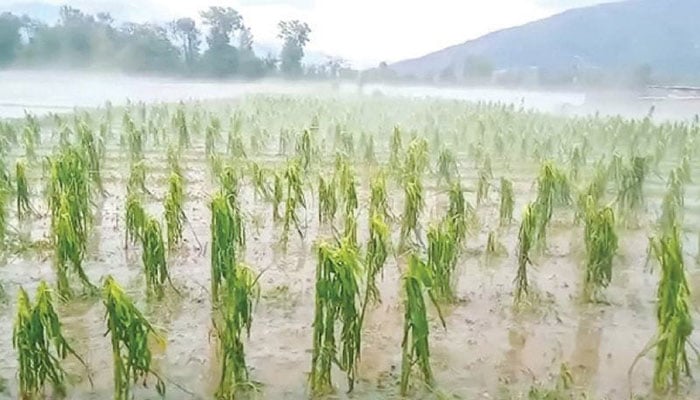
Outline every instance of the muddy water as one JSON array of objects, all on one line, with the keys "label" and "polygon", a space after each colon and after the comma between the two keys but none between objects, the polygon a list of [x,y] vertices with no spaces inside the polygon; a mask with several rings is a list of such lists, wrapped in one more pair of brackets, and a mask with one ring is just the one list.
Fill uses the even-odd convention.
[{"label": "muddy water", "polygon": [[[576,385],[596,399],[625,399],[631,393],[649,393],[653,358],[642,358],[628,384],[628,370],[635,357],[655,332],[654,305],[657,275],[644,270],[648,228],[620,231],[620,248],[611,285],[606,293],[609,304],[585,305],[580,302],[582,245],[581,228],[571,226],[572,214],[564,209],[556,213],[547,253],[537,258],[530,278],[541,298],[530,313],[513,313],[511,289],[516,267],[517,226],[500,230],[500,239],[510,254],[487,262],[482,254],[488,232],[498,226],[497,197],[492,193],[491,200],[478,209],[482,229],[467,240],[468,249],[459,262],[457,291],[460,301],[446,310],[447,329],[442,329],[432,312],[431,345],[433,367],[441,393],[466,398],[519,398],[534,384],[550,385],[562,362],[568,364]],[[185,232],[185,244],[179,253],[170,256],[170,272],[184,298],[172,294],[160,305],[146,303],[139,248],[124,248],[123,222],[127,160],[116,147],[110,150],[103,174],[108,194],[96,219],[86,271],[94,283],[110,273],[125,287],[166,338],[167,347],[154,349],[157,369],[168,379],[168,399],[211,399],[218,374],[214,341],[210,339],[209,268],[209,226],[208,195],[214,190],[205,163],[201,162],[202,145],[190,147],[183,160],[186,169],[188,198],[185,211],[192,225]],[[246,262],[264,273],[261,281],[263,294],[255,312],[253,327],[246,351],[253,379],[260,382],[261,398],[297,399],[306,397],[306,374],[309,369],[315,259],[312,240],[329,232],[316,223],[317,210],[313,199],[305,216],[308,224],[303,241],[292,233],[286,253],[278,245],[280,229],[271,222],[271,206],[256,199],[250,186],[242,189],[243,208],[248,213]],[[398,398],[397,382],[400,365],[403,314],[399,286],[405,259],[399,255],[389,258],[380,286],[382,303],[370,312],[364,331],[360,376],[353,398]],[[112,388],[111,352],[105,330],[102,305],[96,300],[83,300],[60,307],[66,335],[89,365],[94,387],[90,386],[83,368],[73,359],[66,364],[71,376],[70,399],[109,399]],[[0,275],[12,302],[20,285],[33,291],[41,279],[55,281],[49,253],[9,258]],[[13,305],[0,310],[0,376],[8,380],[11,399],[17,395],[16,357],[11,344]],[[146,206],[151,213],[161,215],[167,162],[161,153],[148,152],[149,185],[155,193]],[[507,170],[495,168],[495,176],[514,176],[518,211],[533,196],[531,170]],[[435,187],[428,192],[425,222],[443,211],[447,199]],[[48,217],[40,217],[22,227],[35,241],[47,235]],[[40,190],[41,172],[33,171],[34,207],[46,213]],[[700,290],[700,274],[688,253],[691,284]],[[676,398],[700,399],[700,389],[691,385]],[[476,183],[475,171],[464,171],[464,183],[472,192]],[[395,187],[391,194],[393,209],[400,212],[402,192]],[[339,398],[346,398],[343,375],[335,375]],[[138,388],[136,398],[154,398],[154,391]],[[364,178],[359,200],[366,205],[368,180]],[[360,214],[360,232],[366,232],[366,213]],[[427,398],[424,392],[415,392],[413,398]],[[693,342],[700,343],[697,330]]]}]

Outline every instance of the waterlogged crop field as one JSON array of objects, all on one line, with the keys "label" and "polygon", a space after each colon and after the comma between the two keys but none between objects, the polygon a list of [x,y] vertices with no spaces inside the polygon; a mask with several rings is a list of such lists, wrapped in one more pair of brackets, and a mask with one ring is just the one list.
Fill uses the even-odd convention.
[{"label": "waterlogged crop field", "polygon": [[197,399],[338,397],[343,398],[449,398],[546,399],[699,398],[700,392],[689,376],[699,371],[693,326],[699,298],[693,292],[700,280],[697,266],[699,121],[656,123],[650,118],[635,120],[598,116],[565,118],[494,103],[354,97],[257,96],[234,102],[109,106],[62,115],[6,120],[0,125],[0,242],[2,246],[0,326],[0,397],[149,398]]}]

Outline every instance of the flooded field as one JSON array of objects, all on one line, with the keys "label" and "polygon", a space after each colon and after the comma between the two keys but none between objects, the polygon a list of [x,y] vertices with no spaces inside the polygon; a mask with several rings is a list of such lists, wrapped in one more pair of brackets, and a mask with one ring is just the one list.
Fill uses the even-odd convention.
[{"label": "flooded field", "polygon": [[[496,103],[328,95],[318,96],[268,95],[195,103],[90,110],[39,120],[41,138],[28,154],[24,119],[6,120],[18,139],[0,154],[11,181],[17,159],[26,163],[34,216],[18,222],[13,193],[6,202],[8,232],[0,277],[7,298],[0,311],[0,376],[7,385],[0,397],[18,398],[17,354],[12,345],[15,300],[21,286],[32,295],[42,280],[56,285],[56,260],[52,243],[52,216],[45,191],[49,180],[45,159],[78,142],[77,128],[82,122],[105,148],[100,152],[103,193],[92,194],[92,219],[82,268],[96,287],[111,274],[165,339],[165,346],[152,345],[153,367],[165,380],[168,399],[210,399],[215,395],[221,371],[211,298],[211,197],[220,188],[221,166],[230,166],[239,180],[237,202],[244,218],[246,248],[237,256],[260,275],[260,295],[244,350],[251,381],[257,382],[258,398],[296,399],[309,397],[318,260],[316,244],[346,235],[348,220],[340,192],[337,214],[332,223],[319,223],[319,176],[338,185],[339,165],[349,166],[357,193],[357,207],[349,214],[356,223],[358,251],[364,258],[369,237],[370,182],[380,171],[386,178],[391,248],[377,283],[382,302],[369,306],[361,331],[362,339],[354,390],[348,395],[344,373],[333,367],[334,398],[399,398],[405,311],[404,279],[411,255],[426,258],[429,227],[436,225],[452,206],[448,191],[457,184],[474,211],[450,278],[455,297],[441,306],[446,328],[441,327],[436,308],[428,306],[430,359],[436,383],[431,391],[422,385],[420,373],[415,372],[408,398],[515,399],[602,399],[653,398],[654,351],[641,358],[631,375],[627,374],[636,357],[657,333],[656,298],[660,268],[647,252],[650,237],[662,236],[662,204],[670,183],[668,173],[686,164],[691,178],[683,183],[684,202],[673,222],[681,227],[686,272],[691,289],[700,290],[700,271],[695,264],[700,214],[697,155],[699,126],[694,122],[656,125],[649,121],[591,117],[565,118]],[[177,292],[167,287],[164,300],[148,298],[144,276],[141,244],[125,244],[127,185],[135,161],[145,164],[148,192],[140,196],[147,213],[162,221],[174,157],[181,168],[185,190],[183,242],[167,253],[167,267]],[[80,362],[69,356],[63,364],[68,374],[67,399],[105,399],[113,394],[113,360],[100,295],[57,302],[65,337],[88,364],[92,386]],[[619,245],[612,266],[612,279],[597,302],[587,302],[583,294],[587,258],[583,222],[574,223],[580,197],[600,170],[607,176],[598,206],[610,205],[616,214]],[[525,305],[513,305],[522,211],[529,202],[538,202],[538,175],[547,161],[565,172],[570,198],[554,208],[543,250],[532,253],[527,272],[531,290]],[[291,227],[284,247],[284,223],[274,217],[272,199],[259,193],[254,170],[260,169],[264,188],[272,189],[276,174],[282,181],[286,201],[289,165],[309,157],[302,174],[305,205],[290,210],[299,218],[302,237]],[[422,184],[422,205],[415,239],[401,245],[406,215],[406,178],[411,152],[425,143],[426,164],[415,171]],[[624,171],[636,157],[644,158],[643,202],[635,208],[620,205]],[[501,222],[501,177],[513,183],[514,213],[512,223]],[[700,388],[685,378],[676,392],[666,398],[700,399]],[[139,152],[124,125],[129,118],[142,142]],[[135,398],[156,398],[156,390],[135,385]],[[185,140],[174,116],[184,114],[189,137]],[[700,298],[694,290],[689,305],[695,320]],[[495,237],[500,251],[486,251],[489,236]],[[693,373],[700,372],[694,352],[689,351]],[[698,343],[699,334],[694,330],[688,341]],[[81,288],[77,278],[70,274],[72,287]],[[5,143],[13,142],[4,128]],[[442,163],[450,155],[455,163]]]}]

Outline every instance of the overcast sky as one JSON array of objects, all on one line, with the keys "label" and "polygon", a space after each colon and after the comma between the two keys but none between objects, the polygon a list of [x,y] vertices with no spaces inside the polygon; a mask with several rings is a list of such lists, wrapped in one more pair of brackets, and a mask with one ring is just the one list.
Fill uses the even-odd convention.
[{"label": "overcast sky", "polygon": [[357,67],[366,67],[374,65],[381,61],[395,61],[418,56],[475,38],[489,32],[539,19],[570,8],[602,2],[606,0],[286,0],[113,0],[44,0],[51,3],[69,4],[85,8],[115,7],[126,8],[131,17],[137,19],[147,18],[165,20],[181,16],[196,16],[200,10],[210,5],[232,6],[243,15],[245,23],[251,28],[257,42],[270,43],[276,41],[276,24],[282,19],[300,19],[308,22],[312,29],[309,50],[344,57]]}]

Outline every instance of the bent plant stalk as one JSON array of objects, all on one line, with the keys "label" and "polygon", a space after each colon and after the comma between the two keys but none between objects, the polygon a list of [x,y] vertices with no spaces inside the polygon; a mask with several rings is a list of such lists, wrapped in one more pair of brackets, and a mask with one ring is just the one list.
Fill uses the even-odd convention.
[{"label": "bent plant stalk", "polygon": [[438,224],[431,226],[428,230],[427,266],[430,271],[433,278],[431,290],[434,295],[436,300],[443,303],[450,303],[455,301],[456,297],[454,293],[454,273],[456,266],[459,248],[456,228],[451,219],[445,219]]},{"label": "bent plant stalk", "polygon": [[612,276],[612,263],[618,247],[618,240],[615,230],[615,219],[613,209],[609,207],[597,209],[593,197],[588,198],[588,208],[584,232],[586,251],[586,273],[584,283],[584,295],[587,301],[593,302],[598,301],[600,294],[610,283]]},{"label": "bent plant stalk", "polygon": [[160,224],[156,219],[149,218],[143,227],[141,238],[142,242],[142,259],[146,280],[147,291],[150,296],[155,296],[158,300],[162,298],[164,294],[164,287],[167,282],[171,282],[167,266],[165,254],[165,247],[162,236]]},{"label": "bent plant stalk", "polygon": [[183,226],[186,219],[183,209],[184,195],[182,180],[181,176],[176,173],[171,173],[168,182],[169,188],[164,201],[165,216],[167,232],[167,239],[168,249],[172,250],[178,247],[182,240],[182,236]]},{"label": "bent plant stalk", "polygon": [[375,213],[371,218],[369,230],[369,239],[366,248],[365,266],[366,270],[366,287],[363,305],[362,315],[364,316],[368,304],[375,304],[381,302],[380,293],[376,283],[376,278],[382,271],[387,258],[390,247],[390,241],[389,230],[381,213]]},{"label": "bent plant stalk", "polygon": [[220,287],[226,284],[228,278],[232,277],[232,272],[238,262],[238,254],[244,250],[245,241],[244,236],[244,229],[242,219],[237,208],[231,206],[226,196],[222,193],[218,193],[213,198],[210,206],[212,214],[211,227],[212,242],[211,261],[211,286],[212,304],[218,304],[221,300],[219,292]]},{"label": "bent plant stalk", "polygon": [[425,298],[426,294],[437,310],[439,318],[444,329],[446,326],[440,309],[431,291],[433,278],[431,272],[425,263],[416,254],[410,254],[408,271],[403,278],[404,304],[405,309],[402,345],[402,358],[400,382],[400,396],[406,396],[409,390],[413,366],[417,365],[421,373],[424,383],[430,388],[434,387],[435,381],[430,362],[429,327],[427,316],[427,310]]},{"label": "bent plant stalk", "polygon": [[[360,257],[354,245],[343,239],[337,246],[323,242],[318,245],[315,293],[315,307],[313,329],[313,345],[309,385],[313,396],[327,395],[333,392],[331,369],[333,364],[338,365],[341,370],[345,372],[349,391],[354,389],[361,346],[361,329],[362,325],[360,289],[359,283],[361,270]],[[340,336],[336,335],[336,325],[340,326]]]},{"label": "bent plant stalk", "polygon": [[539,217],[537,214],[537,208],[532,204],[528,204],[523,214],[518,236],[518,267],[515,280],[514,300],[516,305],[520,305],[528,298],[530,291],[527,274],[527,267],[531,262],[530,254],[536,242],[537,226]]},{"label": "bent plant stalk", "polygon": [[249,338],[253,319],[253,311],[254,305],[260,295],[260,288],[258,284],[258,278],[248,266],[239,263],[236,267],[227,271],[227,277],[222,292],[222,303],[214,323],[218,338],[218,347],[221,366],[221,375],[215,397],[221,400],[228,400],[233,399],[244,389],[252,387],[245,359],[245,353],[243,340],[244,336]]},{"label": "bent plant stalk", "polygon": [[125,223],[126,227],[125,240],[125,248],[130,242],[132,245],[141,241],[143,236],[143,231],[146,224],[146,214],[140,199],[135,193],[130,193],[127,195],[126,206],[126,210]]},{"label": "bent plant stalk", "polygon": [[690,289],[686,277],[681,240],[678,227],[674,227],[651,240],[651,252],[661,268],[661,275],[657,292],[657,332],[651,342],[637,357],[630,368],[629,372],[630,376],[637,362],[652,349],[656,349],[656,353],[654,365],[653,388],[659,394],[664,394],[670,391],[674,394],[678,393],[682,374],[691,378],[691,367],[686,348],[693,345],[689,342],[693,329],[692,317],[690,312],[691,296]]},{"label": "bent plant stalk", "polygon": [[500,186],[500,195],[499,218],[499,223],[501,227],[509,226],[512,222],[513,218],[514,204],[515,204],[514,199],[513,185],[511,181],[507,179],[501,177]]},{"label": "bent plant stalk", "polygon": [[26,175],[26,164],[22,161],[18,161],[16,164],[15,172],[16,188],[16,207],[18,220],[22,220],[32,212],[28,182]]},{"label": "bent plant stalk", "polygon": [[114,400],[128,400],[132,398],[132,385],[141,382],[145,385],[149,375],[156,378],[156,390],[160,396],[165,396],[165,383],[152,368],[152,355],[149,345],[149,338],[153,336],[158,344],[164,345],[164,341],[111,276],[107,276],[103,288],[103,303],[106,309],[105,317],[107,324],[107,331],[105,335],[109,335],[112,348],[114,375]]},{"label": "bent plant stalk", "polygon": [[13,331],[13,346],[18,354],[18,371],[20,398],[25,399],[37,398],[41,397],[47,383],[51,383],[53,395],[57,397],[65,397],[66,391],[65,385],[66,373],[61,364],[69,355],[73,356],[87,369],[85,362],[68,343],[64,336],[61,324],[57,313],[54,308],[51,291],[46,283],[42,281],[37,290],[34,304],[32,304],[26,291],[20,287],[17,302],[17,311]]}]

